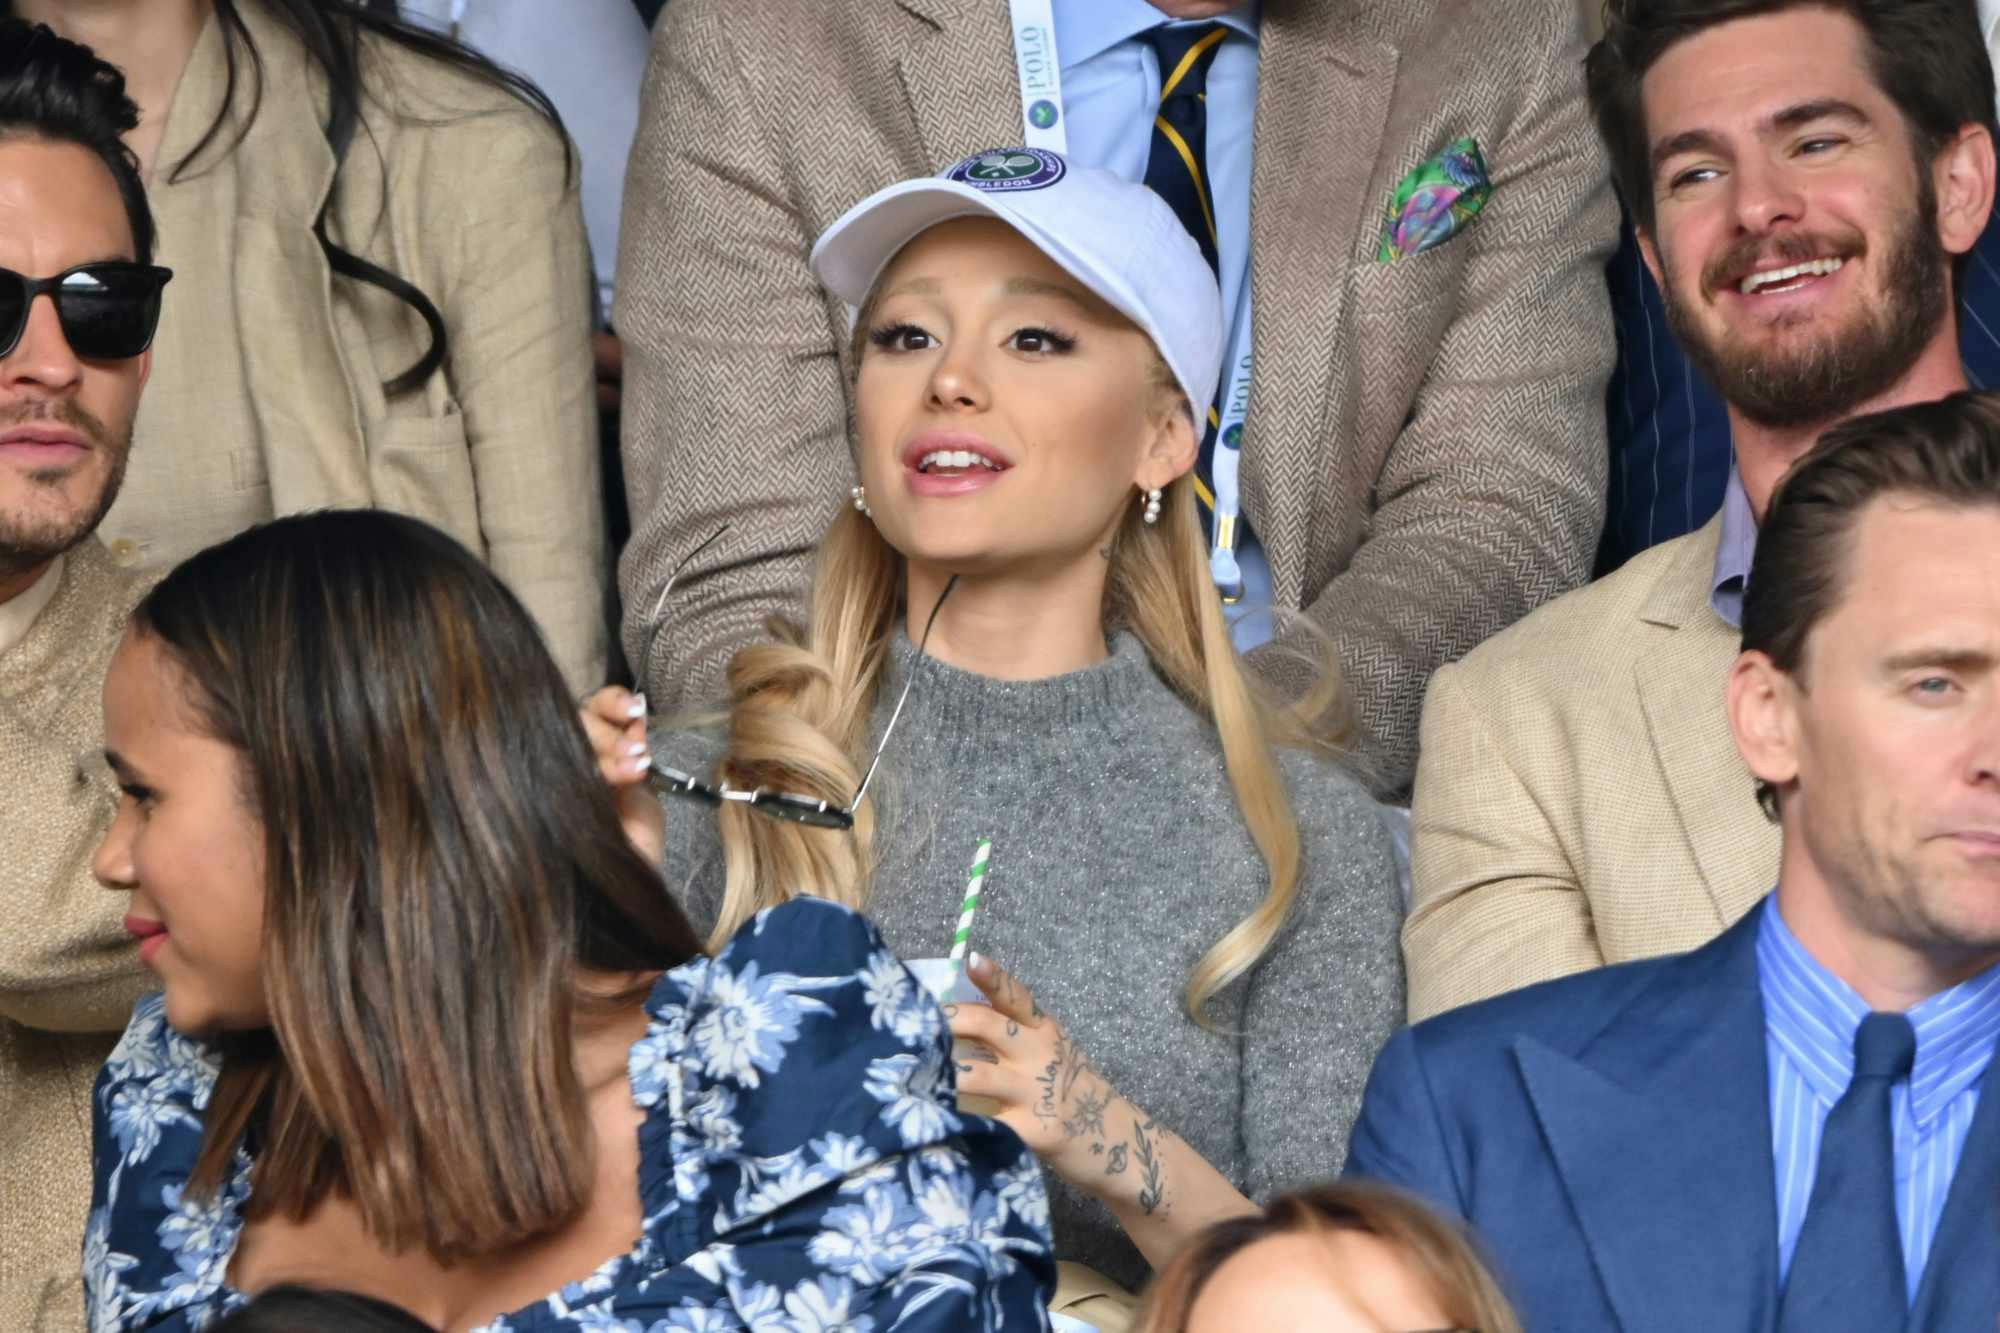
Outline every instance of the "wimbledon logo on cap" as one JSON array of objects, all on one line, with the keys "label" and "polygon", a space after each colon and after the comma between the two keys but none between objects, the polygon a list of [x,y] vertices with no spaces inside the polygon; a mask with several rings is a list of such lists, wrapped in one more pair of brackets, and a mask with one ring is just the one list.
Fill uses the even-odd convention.
[{"label": "wimbledon logo on cap", "polygon": [[958,163],[945,173],[945,179],[962,182],[984,191],[1009,192],[1046,188],[1063,178],[1067,170],[1065,160],[1058,154],[1035,148],[1024,147],[992,151],[972,156]]}]

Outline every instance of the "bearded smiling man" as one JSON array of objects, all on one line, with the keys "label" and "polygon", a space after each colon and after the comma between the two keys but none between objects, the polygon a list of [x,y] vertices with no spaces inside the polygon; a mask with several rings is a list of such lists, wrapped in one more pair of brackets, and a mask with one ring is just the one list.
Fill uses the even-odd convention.
[{"label": "bearded smiling man", "polygon": [[89,861],[113,813],[113,794],[101,768],[100,686],[125,619],[141,588],[92,537],[122,477],[167,273],[150,266],[152,225],[136,166],[119,137],[137,123],[118,72],[73,44],[15,20],[0,20],[0,770],[7,784],[0,810],[0,1328],[66,1330],[83,1327],[79,1257],[90,1183],[88,1099],[95,1074],[145,986],[114,902],[92,879]]},{"label": "bearded smiling man", "polygon": [[1677,336],[1727,402],[1737,463],[1722,513],[1702,530],[1643,553],[1610,577],[1555,601],[1436,675],[1427,696],[1413,815],[1414,904],[1404,935],[1413,1018],[1589,967],[1695,948],[1735,922],[1770,890],[1779,864],[1777,830],[1757,816],[1722,703],[1759,525],[1778,480],[1826,428],[1861,413],[1943,397],[1966,386],[1954,316],[1954,269],[1984,230],[1994,197],[1994,80],[1972,4],[1957,0],[1614,0],[1587,67],[1593,111]]}]

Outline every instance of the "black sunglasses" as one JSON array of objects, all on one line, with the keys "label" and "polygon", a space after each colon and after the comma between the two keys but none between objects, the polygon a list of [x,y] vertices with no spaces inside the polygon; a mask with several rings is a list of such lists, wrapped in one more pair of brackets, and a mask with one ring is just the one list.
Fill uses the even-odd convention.
[{"label": "black sunglasses", "polygon": [[34,300],[45,294],[52,296],[64,337],[75,355],[86,360],[128,359],[142,354],[151,344],[160,316],[162,290],[173,274],[168,268],[121,261],[110,261],[77,266],[49,278],[35,279],[0,267],[0,357],[12,354],[24,333]]},{"label": "black sunglasses", "polygon": [[[665,794],[693,798],[718,807],[724,802],[740,803],[767,816],[817,828],[844,830],[854,827],[854,813],[863,800],[902,711],[915,678],[914,670],[905,684],[859,787],[845,808],[807,795],[758,788],[742,789],[713,784],[669,766],[656,764],[647,777],[653,787]],[[648,663],[661,625],[661,613],[670,589],[688,563],[729,529],[726,524],[682,558],[670,574],[654,607],[651,632],[640,656],[641,667]],[[933,607],[917,647],[920,659],[943,603],[957,583],[957,575],[952,575]]]}]

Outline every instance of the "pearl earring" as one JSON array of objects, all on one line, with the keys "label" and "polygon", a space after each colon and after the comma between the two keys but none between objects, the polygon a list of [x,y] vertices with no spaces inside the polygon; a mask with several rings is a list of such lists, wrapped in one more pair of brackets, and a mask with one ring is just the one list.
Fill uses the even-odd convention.
[{"label": "pearl earring", "polygon": [[1162,491],[1158,487],[1144,491],[1145,500],[1144,509],[1142,517],[1145,524],[1149,526],[1156,525],[1160,516]]},{"label": "pearl earring", "polygon": [[866,501],[865,488],[860,485],[855,485],[850,490],[850,496],[854,508],[865,516],[872,516],[872,511]]}]

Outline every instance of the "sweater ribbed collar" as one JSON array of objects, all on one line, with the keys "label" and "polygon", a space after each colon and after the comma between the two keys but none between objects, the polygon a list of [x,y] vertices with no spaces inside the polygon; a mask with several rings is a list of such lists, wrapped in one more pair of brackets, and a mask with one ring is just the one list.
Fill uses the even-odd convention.
[{"label": "sweater ribbed collar", "polygon": [[[1113,634],[1107,659],[1080,670],[1040,680],[1011,681],[988,678],[919,654],[915,643],[903,632],[894,636],[877,705],[878,732],[907,682],[916,674],[899,730],[916,722],[925,730],[950,735],[1003,733],[1015,739],[1066,732],[1081,726],[1102,726],[1130,716],[1142,702],[1168,692],[1139,639],[1128,631]],[[891,749],[900,747],[901,739],[891,739]]]}]

